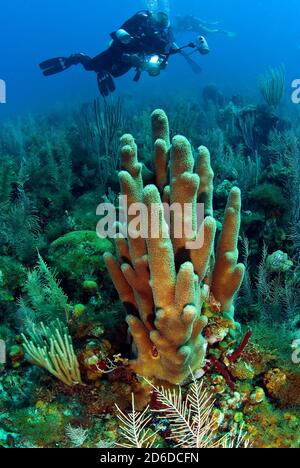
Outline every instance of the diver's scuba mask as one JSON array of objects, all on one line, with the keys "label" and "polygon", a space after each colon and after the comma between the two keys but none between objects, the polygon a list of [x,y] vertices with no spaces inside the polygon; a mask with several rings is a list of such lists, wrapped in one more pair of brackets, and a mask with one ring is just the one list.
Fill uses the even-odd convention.
[{"label": "diver's scuba mask", "polygon": [[206,40],[204,36],[198,36],[196,40],[196,46],[198,50],[202,55],[206,55],[210,53],[210,49]]}]

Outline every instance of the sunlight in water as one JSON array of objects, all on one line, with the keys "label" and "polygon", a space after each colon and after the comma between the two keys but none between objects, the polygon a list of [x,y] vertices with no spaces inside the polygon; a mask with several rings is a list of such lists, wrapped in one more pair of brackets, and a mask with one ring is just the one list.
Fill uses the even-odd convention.
[{"label": "sunlight in water", "polygon": [[146,0],[146,6],[148,10],[153,11],[164,11],[164,12],[169,14],[170,12],[170,1],[168,0]]}]

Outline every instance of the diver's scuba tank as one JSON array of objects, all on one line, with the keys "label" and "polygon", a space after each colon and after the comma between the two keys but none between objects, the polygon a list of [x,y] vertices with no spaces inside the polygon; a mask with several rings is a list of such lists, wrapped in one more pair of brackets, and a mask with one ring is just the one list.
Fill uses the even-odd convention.
[{"label": "diver's scuba tank", "polygon": [[114,34],[116,39],[121,43],[125,45],[131,44],[130,43],[133,39],[131,35],[125,30],[123,29],[118,29]]},{"label": "diver's scuba tank", "polygon": [[196,40],[196,45],[198,49],[198,50],[202,55],[206,55],[210,53],[210,49],[206,40],[204,36],[198,36]]}]

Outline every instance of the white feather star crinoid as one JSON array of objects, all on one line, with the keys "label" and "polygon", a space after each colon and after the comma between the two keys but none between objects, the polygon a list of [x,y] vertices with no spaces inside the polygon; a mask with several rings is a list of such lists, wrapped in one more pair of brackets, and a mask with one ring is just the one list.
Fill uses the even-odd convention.
[{"label": "white feather star crinoid", "polygon": [[171,434],[170,439],[176,442],[176,447],[187,448],[215,448],[219,446],[219,442],[215,438],[215,430],[216,422],[213,416],[214,401],[205,389],[203,389],[203,384],[194,380],[185,399],[183,397],[181,388],[171,390],[162,388],[155,388],[158,402],[162,405],[162,409],[156,411],[164,418],[170,421]]},{"label": "white feather star crinoid", "polygon": [[185,398],[183,397],[181,388],[171,390],[162,388],[153,387],[157,394],[158,402],[162,405],[162,409],[156,410],[163,418],[167,418],[170,422],[171,435],[169,439],[175,441],[176,447],[185,448],[249,448],[250,444],[242,427],[239,431],[234,430],[220,438],[217,433],[218,423],[214,414],[214,408],[215,402],[212,396],[204,387],[203,382],[198,382],[192,374],[193,382]]},{"label": "white feather star crinoid", "polygon": [[[183,396],[181,387],[172,390],[161,387],[156,387],[148,381],[147,382],[154,390],[156,394],[157,402],[161,405],[161,409],[152,411],[152,413],[159,413],[159,417],[170,422],[171,435],[167,438],[176,444],[175,447],[180,448],[250,448],[251,446],[246,434],[242,427],[233,430],[222,437],[218,436],[218,422],[215,417],[214,408],[215,403],[212,397],[204,387],[203,383],[196,380],[193,375],[193,382],[186,396]],[[121,446],[128,448],[143,448],[152,446],[155,433],[147,431],[147,425],[151,423],[152,418],[148,408],[142,413],[135,412],[134,401],[134,397],[132,397],[133,405],[133,411],[126,416],[118,407],[119,415],[118,417],[121,422],[121,436],[125,438],[127,442]]]}]

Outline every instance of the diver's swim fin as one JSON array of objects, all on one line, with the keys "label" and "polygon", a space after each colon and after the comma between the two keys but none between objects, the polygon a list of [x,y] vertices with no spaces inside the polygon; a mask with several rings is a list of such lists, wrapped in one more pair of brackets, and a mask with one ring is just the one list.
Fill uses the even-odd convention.
[{"label": "diver's swim fin", "polygon": [[45,76],[50,76],[64,71],[69,68],[72,64],[72,63],[68,58],[62,57],[58,57],[56,58],[50,59],[43,62],[39,65],[39,66]]},{"label": "diver's swim fin", "polygon": [[100,92],[103,97],[107,97],[116,90],[116,87],[113,79],[111,75],[107,72],[98,72],[97,77],[98,87]]},{"label": "diver's swim fin", "polygon": [[114,81],[110,75],[107,80],[107,85],[109,89],[110,93],[112,93],[116,91],[116,87]]}]

